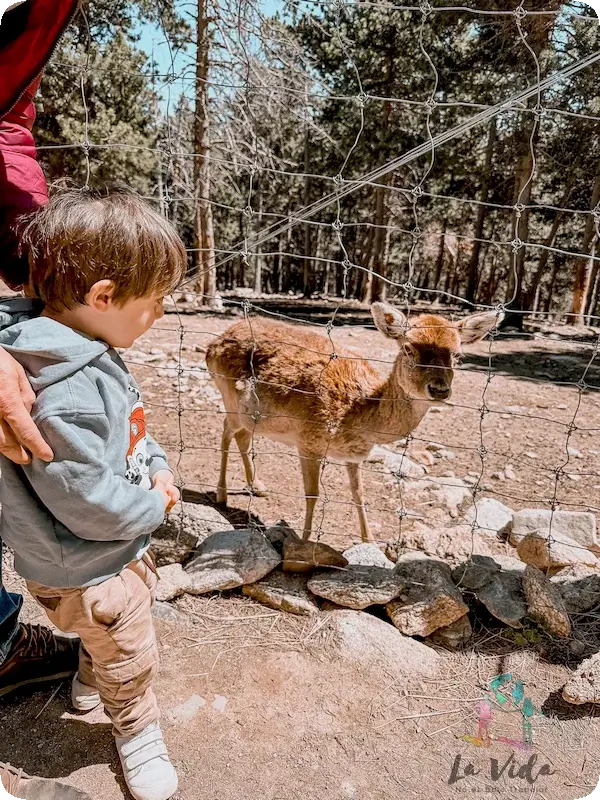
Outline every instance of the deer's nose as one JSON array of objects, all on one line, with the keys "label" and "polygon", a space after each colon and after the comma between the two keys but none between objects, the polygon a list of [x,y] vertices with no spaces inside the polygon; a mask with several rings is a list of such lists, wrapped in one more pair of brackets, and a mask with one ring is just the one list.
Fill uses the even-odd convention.
[{"label": "deer's nose", "polygon": [[451,393],[451,390],[449,386],[434,384],[428,384],[427,389],[428,393],[432,400],[441,401],[445,400],[449,398]]}]

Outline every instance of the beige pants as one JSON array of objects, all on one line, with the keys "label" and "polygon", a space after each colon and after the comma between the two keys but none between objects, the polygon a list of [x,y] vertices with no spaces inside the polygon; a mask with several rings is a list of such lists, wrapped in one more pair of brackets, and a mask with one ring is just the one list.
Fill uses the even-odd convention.
[{"label": "beige pants", "polygon": [[158,705],[151,685],[158,668],[158,652],[150,609],[155,597],[157,578],[150,554],[146,554],[142,560],[128,565],[122,572],[100,584],[88,587],[67,589],[47,587],[32,581],[27,582],[28,589],[34,598],[44,609],[51,622],[64,632],[73,632],[79,635],[82,645],[80,653],[79,678],[83,683],[97,687],[106,712],[112,721],[115,735],[130,736],[139,733],[148,725],[159,720]]}]

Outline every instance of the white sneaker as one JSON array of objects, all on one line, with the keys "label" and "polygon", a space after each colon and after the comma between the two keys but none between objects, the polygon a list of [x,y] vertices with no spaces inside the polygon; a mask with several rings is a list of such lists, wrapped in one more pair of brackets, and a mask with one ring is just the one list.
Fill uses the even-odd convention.
[{"label": "white sneaker", "polygon": [[97,688],[88,685],[81,682],[78,677],[78,672],[73,676],[71,692],[71,699],[72,707],[76,710],[86,712],[93,710],[101,704],[101,700]]},{"label": "white sneaker", "polygon": [[122,766],[126,783],[135,800],[168,800],[178,789],[178,780],[176,772],[169,759],[161,730],[158,723],[151,723],[140,733],[130,737],[121,737],[115,736],[115,742]]}]

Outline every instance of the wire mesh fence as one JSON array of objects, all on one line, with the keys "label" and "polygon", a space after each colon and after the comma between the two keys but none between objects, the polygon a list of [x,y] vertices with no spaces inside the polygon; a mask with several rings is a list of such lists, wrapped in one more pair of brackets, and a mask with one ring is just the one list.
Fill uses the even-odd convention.
[{"label": "wire mesh fence", "polygon": [[[177,4],[178,25],[161,14],[150,27],[152,65],[127,71],[115,56],[118,40],[99,33],[99,9],[92,4],[76,19],[76,31],[54,58],[41,106],[60,85],[71,85],[70,122],[51,135],[46,108],[40,119],[40,156],[53,180],[72,177],[83,186],[117,175],[136,188],[173,221],[189,246],[190,270],[182,291],[169,301],[167,315],[125,359],[140,380],[155,435],[173,455],[184,497],[214,505],[219,498],[223,422],[233,416],[207,372],[206,351],[233,322],[241,323],[250,342],[244,371],[228,375],[233,392],[243,397],[250,469],[267,483],[268,497],[245,491],[240,458],[232,451],[229,517],[233,525],[267,524],[283,517],[301,531],[306,497],[318,494],[312,537],[345,547],[361,535],[355,513],[360,479],[374,540],[400,549],[468,556],[452,544],[466,534],[470,554],[507,552],[480,523],[477,501],[490,496],[511,507],[600,512],[600,429],[597,307],[600,270],[600,109],[596,79],[600,53],[600,25],[588,6],[577,3],[480,3],[480,7],[362,2],[292,2],[280,7],[229,0]],[[437,336],[441,321],[414,321],[416,313],[432,313],[456,322],[475,312],[491,311],[495,321],[485,342],[465,346],[462,366],[438,362],[445,344],[406,353],[406,343],[420,326]],[[397,354],[413,368],[456,369],[452,397],[441,405],[408,397],[399,382],[392,397],[381,388],[398,367]],[[143,75],[137,98],[147,118],[136,130],[101,116],[99,96]],[[368,303],[386,300],[408,317],[409,339],[387,340],[374,330]],[[280,350],[289,367],[280,380],[264,372],[265,351]],[[318,491],[306,492],[300,476],[318,459]],[[357,457],[344,459],[336,439],[343,426]],[[296,326],[259,334],[254,333],[261,318]],[[432,405],[417,425],[404,420],[390,433],[391,421]],[[367,425],[359,404],[366,403],[384,431]],[[355,496],[346,483],[344,460],[359,462],[359,472],[349,473]],[[356,383],[334,386],[341,364]],[[595,563],[597,555],[581,545],[584,563]],[[551,518],[548,549],[555,545]],[[322,337],[304,344],[306,332]],[[377,448],[366,458],[365,441]],[[335,388],[338,407],[328,406]],[[281,421],[292,407],[294,420]],[[323,447],[323,426],[331,438]]]}]

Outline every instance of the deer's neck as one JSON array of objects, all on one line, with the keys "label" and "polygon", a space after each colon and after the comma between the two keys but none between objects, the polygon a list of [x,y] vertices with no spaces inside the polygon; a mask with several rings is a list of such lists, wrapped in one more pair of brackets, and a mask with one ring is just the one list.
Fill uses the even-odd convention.
[{"label": "deer's neck", "polygon": [[370,404],[370,411],[373,418],[373,430],[380,434],[374,439],[374,443],[384,443],[383,434],[387,437],[384,441],[396,441],[413,431],[421,421],[432,404],[428,401],[411,398],[403,388],[394,369],[390,376],[378,389],[374,395]]}]

